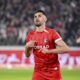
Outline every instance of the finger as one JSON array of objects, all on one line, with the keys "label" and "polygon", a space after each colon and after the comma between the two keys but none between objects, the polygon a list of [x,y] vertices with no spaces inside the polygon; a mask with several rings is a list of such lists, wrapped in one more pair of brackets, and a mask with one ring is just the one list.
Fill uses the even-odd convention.
[{"label": "finger", "polygon": [[31,41],[32,43],[36,43],[38,41]]},{"label": "finger", "polygon": [[46,54],[46,52],[43,48],[42,53]]}]

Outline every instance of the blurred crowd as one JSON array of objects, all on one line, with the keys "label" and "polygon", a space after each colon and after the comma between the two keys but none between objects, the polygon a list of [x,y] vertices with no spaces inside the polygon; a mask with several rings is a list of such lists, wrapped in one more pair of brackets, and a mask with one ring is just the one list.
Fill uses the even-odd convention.
[{"label": "blurred crowd", "polygon": [[49,27],[56,29],[60,34],[66,43],[71,46],[80,46],[80,43],[77,43],[76,41],[79,36],[80,38],[80,0],[0,0],[0,45],[24,45],[26,42],[26,36],[28,32],[35,28],[34,24],[33,23],[33,15],[34,11],[36,11],[38,9],[44,10],[46,13],[48,18],[47,25]]}]

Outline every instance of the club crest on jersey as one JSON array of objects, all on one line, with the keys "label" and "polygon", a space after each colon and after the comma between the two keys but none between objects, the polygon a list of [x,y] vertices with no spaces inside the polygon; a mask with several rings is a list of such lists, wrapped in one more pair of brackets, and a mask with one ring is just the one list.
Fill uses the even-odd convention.
[{"label": "club crest on jersey", "polygon": [[44,40],[44,43],[47,43],[48,41],[48,39],[46,37]]}]

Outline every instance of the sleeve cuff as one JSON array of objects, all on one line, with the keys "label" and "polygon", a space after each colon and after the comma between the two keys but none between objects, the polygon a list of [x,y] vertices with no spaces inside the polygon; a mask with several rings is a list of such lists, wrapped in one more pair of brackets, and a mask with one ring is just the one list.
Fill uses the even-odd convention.
[{"label": "sleeve cuff", "polygon": [[60,40],[63,38],[59,38],[55,40],[55,43]]}]

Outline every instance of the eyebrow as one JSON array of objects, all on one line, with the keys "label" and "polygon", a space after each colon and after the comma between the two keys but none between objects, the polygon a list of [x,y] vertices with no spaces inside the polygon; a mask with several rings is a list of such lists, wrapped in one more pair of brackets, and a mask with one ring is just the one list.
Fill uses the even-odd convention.
[{"label": "eyebrow", "polygon": [[[38,16],[43,16],[40,14],[38,14]],[[34,15],[35,18],[37,15]]]}]

